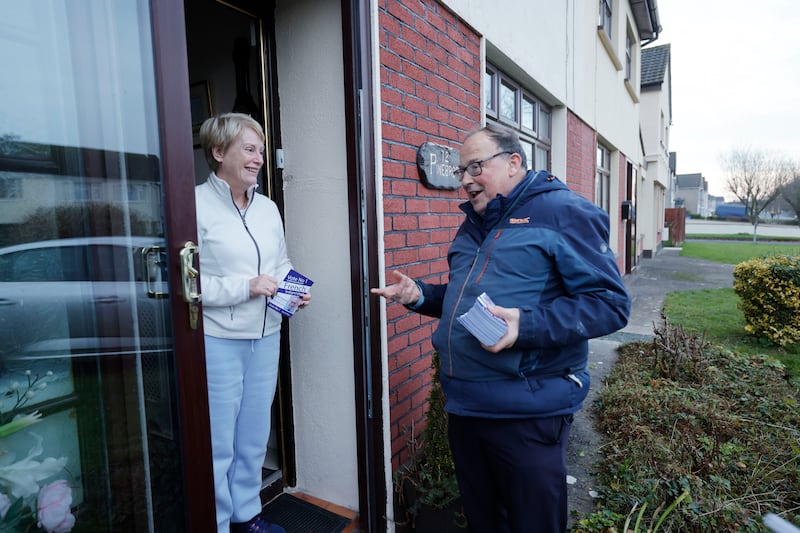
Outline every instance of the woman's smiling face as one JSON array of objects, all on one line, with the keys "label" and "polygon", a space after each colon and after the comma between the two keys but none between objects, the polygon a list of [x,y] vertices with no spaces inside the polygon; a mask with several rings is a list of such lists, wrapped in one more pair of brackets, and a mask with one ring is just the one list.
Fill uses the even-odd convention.
[{"label": "woman's smiling face", "polygon": [[257,183],[258,174],[264,162],[264,144],[259,134],[247,126],[230,145],[224,154],[218,149],[214,148],[214,156],[220,164],[216,172],[217,176],[226,181],[233,191],[242,192]]}]

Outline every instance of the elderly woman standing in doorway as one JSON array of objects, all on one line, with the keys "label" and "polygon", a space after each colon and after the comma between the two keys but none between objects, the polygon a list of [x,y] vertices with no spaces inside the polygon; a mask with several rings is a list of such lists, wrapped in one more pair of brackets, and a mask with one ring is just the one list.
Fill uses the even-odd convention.
[{"label": "elderly woman standing in doorway", "polygon": [[[279,283],[292,267],[286,250],[282,220],[274,202],[256,191],[259,172],[264,162],[265,137],[261,126],[247,114],[229,113],[205,120],[200,130],[200,138],[207,161],[212,171],[204,183],[196,187],[196,200],[206,357],[218,533],[286,533],[282,527],[267,522],[262,516],[260,495],[262,472],[270,430],[271,405],[276,389],[282,316],[267,306],[268,299],[275,295]],[[305,307],[310,302],[310,293],[305,295],[300,307]]]}]

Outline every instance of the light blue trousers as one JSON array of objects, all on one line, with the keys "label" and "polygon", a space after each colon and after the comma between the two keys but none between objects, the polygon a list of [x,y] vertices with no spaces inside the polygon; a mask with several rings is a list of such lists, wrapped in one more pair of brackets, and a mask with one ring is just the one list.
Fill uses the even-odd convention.
[{"label": "light blue trousers", "polygon": [[254,340],[223,339],[205,335],[206,360],[217,521],[219,533],[229,533],[230,522],[246,522],[261,512],[260,492],[262,480],[262,471],[270,430],[271,406],[276,390],[280,342],[280,333]]}]

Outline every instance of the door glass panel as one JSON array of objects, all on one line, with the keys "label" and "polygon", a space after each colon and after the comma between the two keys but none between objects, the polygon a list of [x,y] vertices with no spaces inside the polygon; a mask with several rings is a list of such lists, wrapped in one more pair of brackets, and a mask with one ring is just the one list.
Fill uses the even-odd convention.
[{"label": "door glass panel", "polygon": [[[6,73],[0,86],[0,423],[0,497],[1,531],[33,531],[37,524],[60,531],[184,531],[182,465],[176,412],[173,337],[167,294],[166,236],[163,231],[161,162],[149,5],[145,0],[0,1],[0,61]],[[37,507],[54,500],[53,516],[38,516]]]}]

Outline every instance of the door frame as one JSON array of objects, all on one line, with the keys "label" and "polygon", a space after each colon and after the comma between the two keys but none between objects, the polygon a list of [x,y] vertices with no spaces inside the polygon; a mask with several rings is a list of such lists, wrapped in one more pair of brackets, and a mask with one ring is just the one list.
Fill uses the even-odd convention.
[{"label": "door frame", "polygon": [[[374,136],[375,112],[373,105],[370,0],[341,0],[344,48],[344,82],[349,174],[355,177],[348,182],[351,243],[351,281],[357,421],[357,444],[359,460],[359,519],[362,530],[371,532],[386,531],[387,479],[384,466],[383,413],[382,407],[383,383],[381,358],[380,307],[378,300],[369,296],[369,288],[379,282],[378,245],[375,177],[376,153]],[[185,177],[194,175],[191,131],[184,126],[190,122],[188,62],[183,2],[150,0],[154,43],[165,197],[165,221],[173,270],[170,280],[170,293],[180,296],[181,286],[177,258],[184,241],[196,241],[195,204],[185,200],[194,196],[194,181]],[[184,464],[193,466],[184,470],[187,530],[204,531],[216,523],[202,324],[197,331],[176,331],[175,342]],[[275,97],[274,49],[265,51],[266,92]],[[188,323],[188,309],[179,296],[171,301],[174,322]],[[270,123],[272,149],[280,147],[279,123]],[[278,120],[277,100],[273,99],[265,111],[267,121]],[[263,6],[258,12],[266,24],[275,22]],[[282,179],[280,168],[272,168],[273,179]],[[292,480],[292,454],[290,450],[288,480]],[[274,2],[268,2],[269,12],[274,13]],[[275,198],[280,207],[283,198]],[[291,377],[286,367],[284,376]]]},{"label": "door frame", "polygon": [[375,184],[377,148],[375,142],[376,113],[374,107],[372,36],[370,0],[341,0],[344,72],[345,117],[347,153],[348,185],[352,311],[356,418],[359,492],[359,522],[362,530],[371,533],[386,531],[388,508],[387,482],[383,431],[384,417],[382,400],[384,392],[379,298],[370,296],[369,288],[378,286],[380,281],[378,236],[377,193]]},{"label": "door frame", "polygon": [[183,2],[150,0],[152,29],[164,195],[164,224],[167,236],[170,270],[169,291],[173,296],[170,300],[173,322],[177,379],[179,423],[183,456],[183,485],[185,497],[185,522],[188,531],[215,531],[216,518],[202,320],[195,331],[185,327],[189,322],[188,305],[183,301],[179,253],[186,241],[197,242],[195,203],[185,201],[194,197],[194,180],[186,178],[193,176],[192,141],[191,130],[187,126],[191,121],[187,54]]},{"label": "door frame", "polygon": [[634,164],[631,160],[626,160],[626,196],[625,200],[629,202],[630,210],[628,218],[624,220],[625,258],[625,262],[624,273],[628,274],[632,272],[636,267],[637,248],[638,244],[636,234],[636,214],[638,192],[637,191],[638,186]]}]

